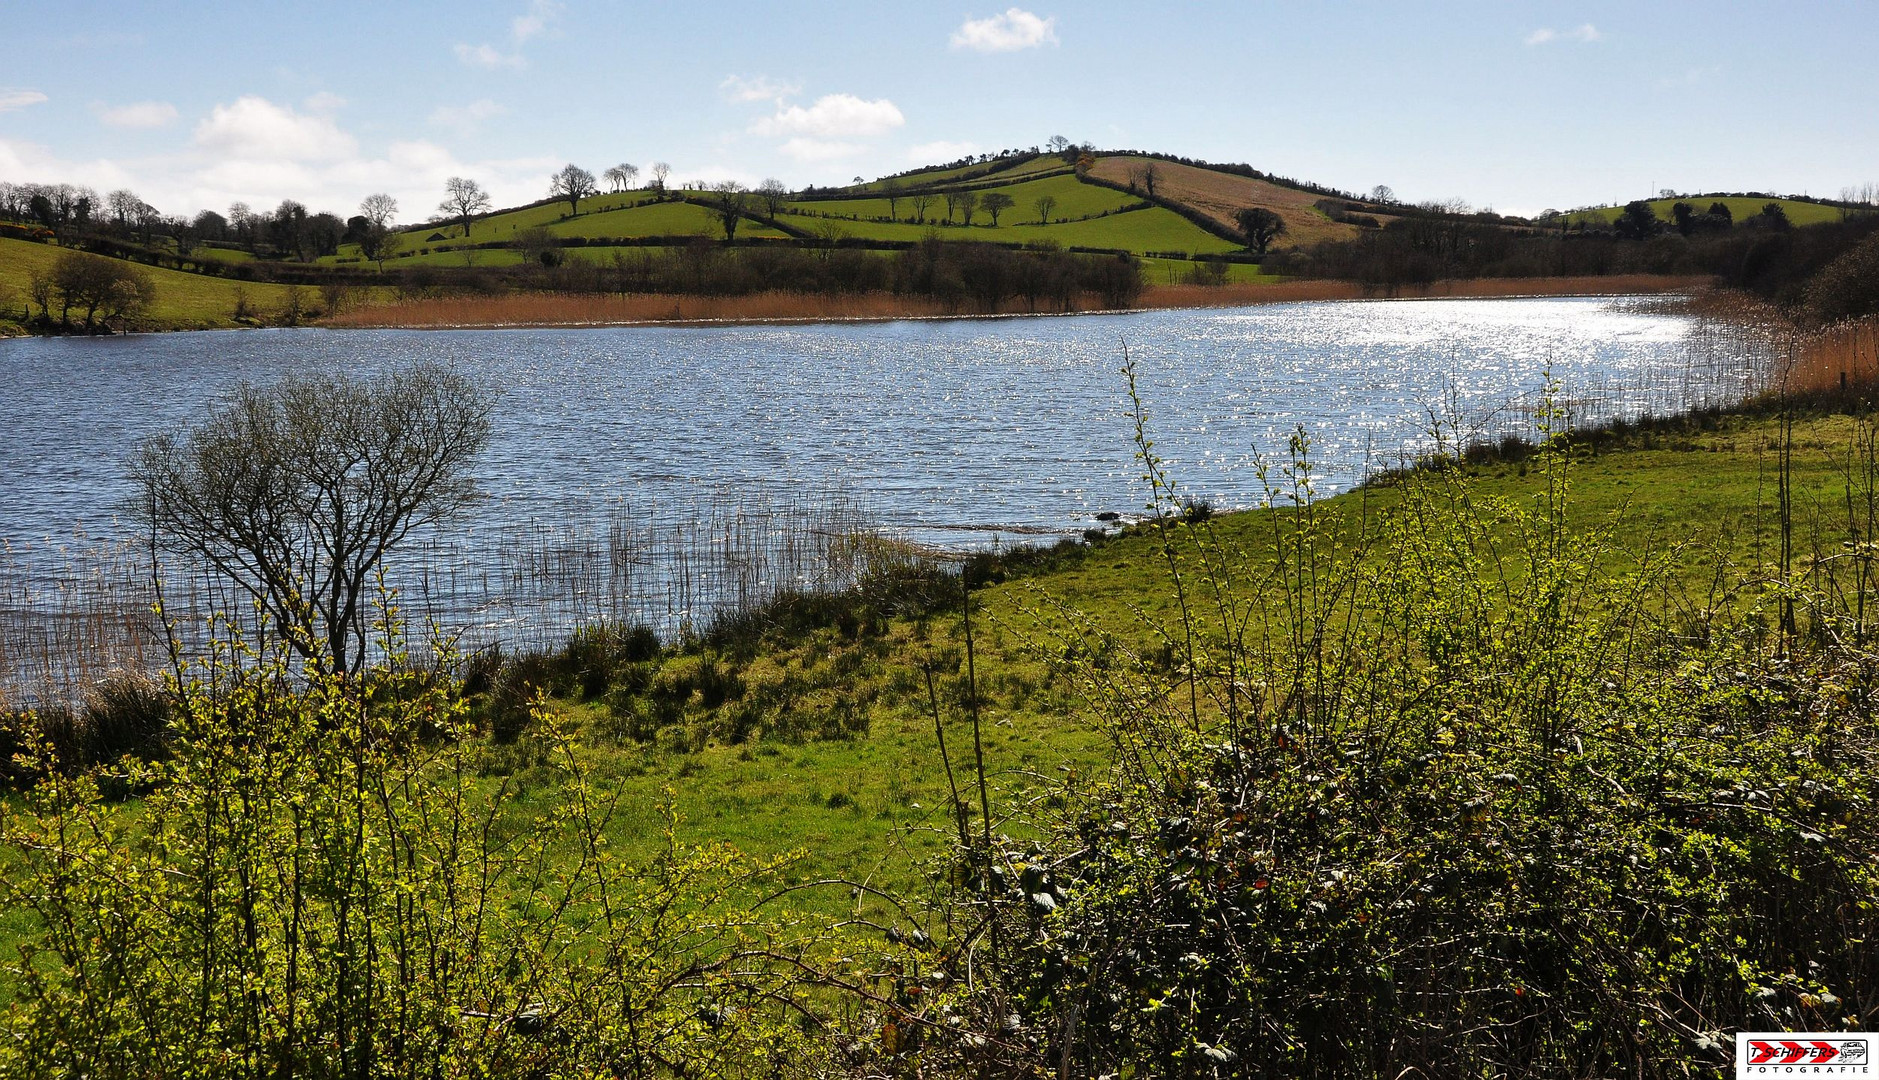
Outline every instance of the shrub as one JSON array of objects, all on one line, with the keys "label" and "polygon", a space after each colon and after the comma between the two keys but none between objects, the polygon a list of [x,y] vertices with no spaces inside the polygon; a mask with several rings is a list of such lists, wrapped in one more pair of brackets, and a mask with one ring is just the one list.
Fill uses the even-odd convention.
[{"label": "shrub", "polygon": [[[1102,627],[1068,618],[1039,642],[1115,748],[1112,776],[1059,782],[1005,831],[1028,841],[961,832],[955,917],[983,930],[968,984],[951,945],[901,950],[898,971],[897,1022],[920,1035],[897,1051],[929,1072],[1279,1076],[1667,1076],[1726,1066],[1730,1031],[1856,1029],[1879,1008],[1879,959],[1863,944],[1877,931],[1879,813],[1865,787],[1879,763],[1879,741],[1864,708],[1876,677],[1869,653],[1827,645],[1809,656],[1728,618],[1726,608],[1665,605],[1675,553],[1630,553],[1573,520],[1566,449],[1555,439],[1534,451],[1546,494],[1531,510],[1482,496],[1459,469],[1414,470],[1382,526],[1361,530],[1301,498],[1311,480],[1302,437],[1275,491],[1270,543],[1241,553],[1219,541],[1208,522],[1179,520],[1177,494],[1148,457],[1157,500],[1177,524],[1162,530],[1172,588],[1187,613],[1134,652]],[[960,1033],[921,1026],[949,1015]]]},{"label": "shrub", "polygon": [[[543,805],[524,801],[520,776],[492,785],[479,779],[459,700],[448,683],[395,666],[301,680],[278,655],[236,664],[226,654],[204,681],[177,686],[170,757],[125,774],[150,792],[129,809],[100,795],[106,772],[46,770],[43,742],[32,747],[44,776],[0,821],[10,867],[0,886],[23,953],[1,1013],[0,1074],[48,1077],[400,1076],[695,1075],[785,1075],[816,1072],[822,1054],[802,1033],[822,1022],[797,962],[815,966],[815,934],[799,935],[787,918],[759,920],[740,898],[774,889],[777,864],[749,863],[720,847],[693,848],[676,840],[668,807],[656,855],[630,864],[605,845],[620,795],[590,780],[566,724],[546,716],[535,727],[540,773],[561,796]],[[415,734],[438,725],[458,736],[427,742]]]}]

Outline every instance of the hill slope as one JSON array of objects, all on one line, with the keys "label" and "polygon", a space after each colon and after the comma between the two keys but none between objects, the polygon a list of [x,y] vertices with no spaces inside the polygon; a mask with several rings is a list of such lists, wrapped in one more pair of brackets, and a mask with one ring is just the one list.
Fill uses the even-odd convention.
[{"label": "hill slope", "polygon": [[1314,206],[1324,196],[1232,173],[1141,156],[1108,156],[1097,159],[1090,173],[1111,182],[1127,185],[1151,166],[1156,172],[1156,195],[1186,205],[1227,228],[1236,228],[1234,213],[1247,207],[1262,207],[1276,212],[1288,227],[1280,242],[1280,247],[1305,246],[1324,240],[1348,239],[1359,233],[1358,227],[1333,222]]}]

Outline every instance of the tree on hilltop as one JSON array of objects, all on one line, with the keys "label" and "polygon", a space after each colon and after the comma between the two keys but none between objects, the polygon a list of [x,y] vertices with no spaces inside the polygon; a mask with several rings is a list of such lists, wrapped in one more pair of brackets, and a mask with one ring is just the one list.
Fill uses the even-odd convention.
[{"label": "tree on hilltop", "polygon": [[570,162],[551,177],[550,197],[567,199],[570,204],[570,216],[577,214],[579,200],[597,193],[597,183],[592,173]]},{"label": "tree on hilltop", "polygon": [[636,166],[626,163],[622,163],[607,169],[603,175],[608,182],[613,193],[619,193],[628,190],[640,172]]},{"label": "tree on hilltop", "polygon": [[439,205],[439,213],[461,224],[465,238],[470,234],[471,220],[474,215],[488,211],[492,204],[489,196],[475,180],[459,177],[450,177],[446,183],[446,197]]}]

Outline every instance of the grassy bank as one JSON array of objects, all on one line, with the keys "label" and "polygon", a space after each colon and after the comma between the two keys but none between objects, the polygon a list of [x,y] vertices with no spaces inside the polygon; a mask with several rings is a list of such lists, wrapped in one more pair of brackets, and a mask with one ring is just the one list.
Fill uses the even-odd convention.
[{"label": "grassy bank", "polygon": [[[311,313],[322,306],[320,290],[260,282],[243,282],[153,267],[143,267],[155,285],[155,298],[149,309],[133,321],[135,330],[173,330],[218,329],[280,322],[296,293],[303,309]],[[0,306],[0,323],[9,322],[16,326],[24,323],[32,277],[50,273],[55,262],[67,249],[48,244],[0,238],[0,292],[6,295]]]}]

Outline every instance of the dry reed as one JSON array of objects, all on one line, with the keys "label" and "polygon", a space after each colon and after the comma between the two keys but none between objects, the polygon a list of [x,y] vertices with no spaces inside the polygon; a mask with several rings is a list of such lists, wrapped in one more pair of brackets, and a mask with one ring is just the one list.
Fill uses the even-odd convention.
[{"label": "dry reed", "polygon": [[[715,297],[656,294],[635,295],[539,293],[431,298],[352,308],[324,322],[330,327],[430,329],[593,326],[655,324],[825,322],[965,317],[959,309],[931,299],[886,293],[826,294],[773,291],[744,296]],[[1382,290],[1353,282],[1317,280],[1220,285],[1165,285],[1148,287],[1134,306],[1143,309],[1216,307],[1304,301],[1379,298],[1446,298],[1632,294],[1689,291],[1708,283],[1706,278],[1641,275],[1620,276],[1457,280]],[[1012,299],[990,315],[1032,314],[1024,300]],[[1083,295],[1072,304],[1078,312],[1103,310],[1095,295]]]},{"label": "dry reed", "polygon": [[1795,352],[1795,361],[1788,373],[1788,389],[1798,393],[1829,393],[1852,390],[1870,390],[1879,384],[1879,317],[1869,317],[1836,324],[1803,336]]},{"label": "dry reed", "polygon": [[[721,616],[757,608],[784,593],[839,590],[857,583],[879,564],[905,561],[906,547],[881,536],[877,523],[859,502],[843,494],[785,504],[755,492],[725,490],[653,515],[620,502],[589,521],[474,524],[417,537],[393,553],[380,603],[395,609],[420,654],[435,628],[467,647],[558,648],[574,628],[597,623],[645,624],[671,637],[702,631]],[[0,709],[75,701],[116,672],[153,672],[169,660],[168,639],[154,612],[156,597],[147,550],[130,545],[91,545],[58,568],[46,552],[0,551]],[[185,654],[200,655],[214,637],[256,640],[263,631],[253,602],[228,581],[192,566],[163,564],[163,604]]]}]

